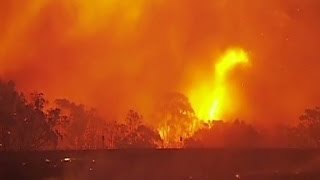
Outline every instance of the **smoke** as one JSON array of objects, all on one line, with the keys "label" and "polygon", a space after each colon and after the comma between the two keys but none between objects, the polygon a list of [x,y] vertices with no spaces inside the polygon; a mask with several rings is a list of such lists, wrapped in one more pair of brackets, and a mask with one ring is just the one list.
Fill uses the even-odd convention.
[{"label": "smoke", "polygon": [[54,1],[44,0],[14,0],[0,2],[0,54],[0,76],[15,80],[20,89],[27,92],[35,90],[44,92],[52,101],[56,98],[68,98],[74,101],[96,107],[110,118],[123,117],[128,109],[133,108],[145,114],[149,114],[149,108],[159,94],[169,91],[179,91],[185,94],[194,83],[195,76],[212,74],[212,69],[218,56],[229,47],[241,47],[249,52],[252,67],[246,72],[235,70],[231,76],[232,86],[238,95],[237,101],[241,108],[229,117],[264,123],[285,122],[296,119],[304,108],[318,104],[320,99],[318,94],[320,87],[317,83],[320,74],[318,70],[320,54],[318,50],[320,37],[318,35],[320,28],[318,21],[320,4],[317,0],[280,0],[263,1],[249,0],[221,0],[217,1],[203,0],[199,1],[187,0],[156,0],[152,1],[142,0],[135,1],[125,0],[74,0],[68,1],[58,0]]}]

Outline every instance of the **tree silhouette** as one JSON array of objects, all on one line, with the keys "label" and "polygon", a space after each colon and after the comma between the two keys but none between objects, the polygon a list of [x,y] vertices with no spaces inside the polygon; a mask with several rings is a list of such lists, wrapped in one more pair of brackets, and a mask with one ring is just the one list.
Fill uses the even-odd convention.
[{"label": "tree silhouette", "polygon": [[243,148],[258,147],[260,144],[260,136],[257,130],[252,126],[247,124],[243,121],[236,120],[233,122],[228,122],[218,121],[214,123],[210,128],[205,128],[201,129],[197,132],[195,134],[192,138],[186,140],[186,147],[200,147],[204,148],[221,147],[228,147]]},{"label": "tree silhouette", "polygon": [[119,138],[117,143],[117,147],[122,148],[153,148],[157,147],[157,145],[161,140],[159,134],[150,128],[142,124],[143,120],[143,116],[138,113],[130,109],[125,120],[125,124],[119,126],[120,131],[121,129],[123,130],[119,132],[125,133]]},{"label": "tree silhouette", "polygon": [[65,127],[68,125],[69,121],[69,117],[65,115],[62,114],[62,110],[58,108],[52,108],[48,110],[47,115],[47,120],[49,125],[54,131],[58,136],[60,138],[57,140],[62,141],[63,139],[63,138],[67,136],[67,132],[66,132],[64,127]]},{"label": "tree silhouette", "polygon": [[103,132],[103,136],[105,141],[104,143],[103,141],[105,148],[111,149],[115,149],[117,145],[117,141],[121,138],[119,137],[125,133],[121,133],[121,129],[119,123],[115,121],[107,121],[104,126]]},{"label": "tree silhouette", "polygon": [[57,145],[59,136],[57,132],[54,129],[56,124],[52,122],[54,120],[52,118],[50,123],[47,118],[48,113],[44,111],[45,100],[42,93],[34,93],[32,94],[29,102],[22,93],[18,93],[15,88],[15,84],[11,81],[7,82],[0,81],[0,143],[5,150],[32,150],[44,148],[54,147]]},{"label": "tree silhouette", "polygon": [[101,138],[103,135],[103,131],[105,124],[104,120],[99,117],[95,109],[90,109],[92,110],[87,111],[87,115],[88,121],[85,132],[84,133],[84,148],[87,149],[99,149],[103,148],[103,141]]},{"label": "tree silhouette", "polygon": [[55,102],[56,106],[61,109],[63,114],[69,117],[69,121],[68,125],[63,127],[65,132],[68,132],[63,142],[63,148],[69,148],[78,149],[85,148],[84,137],[91,116],[90,112],[85,109],[84,105],[79,105],[72,102],[66,99],[56,99]]},{"label": "tree silhouette", "polygon": [[13,81],[5,82],[4,82],[0,80],[0,142],[2,146],[3,149],[7,150],[9,149],[13,149],[13,145],[15,140],[15,138],[12,133],[14,127],[17,123],[18,122],[17,113],[24,112],[25,110],[26,100],[23,94],[19,94],[15,89],[15,85]]},{"label": "tree silhouette", "polygon": [[129,111],[125,120],[125,124],[127,125],[128,129],[128,134],[129,134],[137,130],[137,128],[141,125],[143,120],[143,116],[132,110],[129,110]]},{"label": "tree silhouette", "polygon": [[295,141],[292,143],[296,145],[294,146],[303,147],[320,147],[320,107],[316,107],[312,109],[306,109],[303,115],[300,116],[298,125],[292,128],[291,127],[290,137]]}]

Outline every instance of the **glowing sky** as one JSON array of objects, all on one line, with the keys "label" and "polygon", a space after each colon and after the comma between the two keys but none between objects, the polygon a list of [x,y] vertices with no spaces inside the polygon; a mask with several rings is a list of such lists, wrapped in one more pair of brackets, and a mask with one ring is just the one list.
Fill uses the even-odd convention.
[{"label": "glowing sky", "polygon": [[0,74],[2,78],[15,80],[19,89],[28,92],[35,90],[43,91],[49,98],[64,97],[99,108],[102,112],[113,118],[123,114],[130,108],[135,108],[147,116],[151,105],[159,94],[169,91],[179,91],[188,95],[190,89],[214,74],[212,68],[221,55],[230,47],[239,47],[245,49],[250,56],[251,67],[246,69],[238,68],[233,69],[228,76],[228,88],[235,89],[231,104],[235,107],[225,114],[225,118],[240,118],[245,120],[265,123],[290,121],[298,116],[307,107],[320,105],[320,87],[318,83],[320,62],[319,41],[320,23],[320,0],[271,0],[267,1],[247,0],[198,0],[73,0],[68,1],[62,0],[0,0]]}]

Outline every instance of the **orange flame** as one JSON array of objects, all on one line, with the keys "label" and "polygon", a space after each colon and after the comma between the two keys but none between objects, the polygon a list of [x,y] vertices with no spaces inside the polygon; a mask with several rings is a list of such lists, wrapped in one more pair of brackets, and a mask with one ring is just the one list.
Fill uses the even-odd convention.
[{"label": "orange flame", "polygon": [[[243,49],[233,48],[228,50],[220,57],[214,67],[213,79],[200,83],[189,91],[188,97],[197,117],[188,123],[183,126],[174,124],[172,129],[170,125],[162,124],[158,129],[159,134],[164,141],[164,147],[181,147],[183,143],[183,139],[193,136],[196,131],[207,126],[203,126],[206,124],[210,125],[213,120],[217,120],[223,118],[224,112],[228,107],[232,105],[232,93],[229,87],[230,82],[228,80],[228,76],[233,69],[238,65],[243,64],[249,64],[249,59],[247,54]],[[172,137],[172,133],[176,135]]]},{"label": "orange flame", "polygon": [[195,112],[199,119],[206,123],[223,118],[224,109],[228,108],[227,106],[231,104],[231,97],[232,93],[230,89],[228,89],[228,75],[237,65],[242,64],[248,64],[249,62],[248,55],[243,49],[233,48],[228,50],[218,59],[218,63],[215,66],[213,77],[209,82],[204,82],[199,85],[192,88],[188,95],[195,111]]}]

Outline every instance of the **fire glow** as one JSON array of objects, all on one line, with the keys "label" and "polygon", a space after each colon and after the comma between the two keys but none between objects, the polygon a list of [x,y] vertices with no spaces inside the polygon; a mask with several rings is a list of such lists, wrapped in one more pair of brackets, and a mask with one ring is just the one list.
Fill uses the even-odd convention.
[{"label": "fire glow", "polygon": [[[188,138],[194,135],[199,130],[203,128],[210,128],[214,120],[220,120],[225,118],[226,111],[230,108],[233,108],[233,104],[235,104],[235,95],[231,91],[235,91],[230,85],[229,75],[237,66],[249,64],[248,54],[242,48],[230,48],[220,56],[218,58],[214,66],[213,72],[208,81],[200,81],[194,85],[188,95],[189,100],[193,110],[192,115],[187,117],[186,119],[182,119],[172,124],[172,122],[168,124],[163,123],[157,128],[160,136],[164,142],[164,147],[181,147],[182,143],[181,143],[184,138]],[[182,113],[182,117],[189,114],[184,110],[179,109],[178,111]],[[207,78],[202,76],[196,78]]]},{"label": "fire glow", "polygon": [[249,64],[249,59],[247,53],[243,49],[233,48],[227,50],[218,60],[214,67],[213,78],[208,82],[201,83],[201,84],[196,86],[190,91],[188,96],[198,118],[202,121],[206,123],[223,118],[224,109],[228,108],[228,105],[232,104],[232,97],[231,90],[227,88],[229,84],[228,79],[229,73],[238,65],[245,64]]},{"label": "fire glow", "polygon": [[[273,0],[267,2],[253,1],[224,1],[138,0],[134,1],[126,0],[84,0],[58,1],[38,0],[17,1],[13,0],[0,2],[0,79],[14,81],[18,91],[27,95],[35,91],[43,93],[51,104],[57,99],[64,98],[75,104],[80,104],[97,109],[97,113],[105,122],[114,121],[122,123],[129,109],[133,109],[144,116],[144,124],[156,131],[163,140],[168,141],[180,142],[191,136],[197,131],[214,124],[216,120],[232,122],[235,118],[248,122],[273,127],[273,123],[295,119],[301,110],[317,102],[320,87],[317,83],[320,54],[317,50],[319,39],[318,14],[316,0],[281,2]],[[172,119],[170,107],[163,117],[156,117],[163,112],[157,105],[170,100],[161,97],[170,92],[181,93],[187,99],[183,105],[190,104],[190,116],[186,117],[185,109],[172,111],[178,115]],[[14,131],[6,129],[5,134],[13,137]],[[254,69],[245,69],[254,61]],[[0,148],[5,146],[4,142],[0,142]],[[113,141],[109,147],[115,148]],[[243,71],[248,77],[241,76]]]}]

